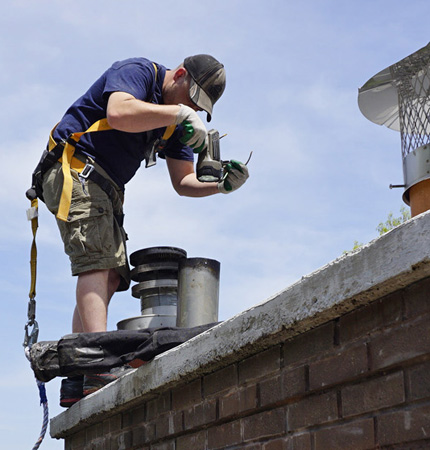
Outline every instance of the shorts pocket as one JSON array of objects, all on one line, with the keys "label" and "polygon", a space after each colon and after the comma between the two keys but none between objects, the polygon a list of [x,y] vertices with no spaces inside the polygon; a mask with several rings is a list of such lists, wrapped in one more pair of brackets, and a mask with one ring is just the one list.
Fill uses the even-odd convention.
[{"label": "shorts pocket", "polygon": [[72,261],[77,258],[86,257],[93,258],[110,257],[114,247],[113,244],[114,235],[113,226],[113,215],[111,202],[108,200],[101,199],[90,202],[86,201],[77,202],[70,208],[68,222],[58,221],[60,229],[61,236],[63,240],[66,254],[70,257]]}]

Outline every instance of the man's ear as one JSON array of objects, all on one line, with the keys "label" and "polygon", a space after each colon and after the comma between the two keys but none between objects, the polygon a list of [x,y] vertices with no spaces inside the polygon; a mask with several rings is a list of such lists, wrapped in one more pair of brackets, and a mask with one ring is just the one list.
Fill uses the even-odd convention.
[{"label": "man's ear", "polygon": [[187,75],[188,72],[187,71],[184,67],[179,67],[175,72],[173,78],[175,82],[181,79],[181,78],[185,79]]}]

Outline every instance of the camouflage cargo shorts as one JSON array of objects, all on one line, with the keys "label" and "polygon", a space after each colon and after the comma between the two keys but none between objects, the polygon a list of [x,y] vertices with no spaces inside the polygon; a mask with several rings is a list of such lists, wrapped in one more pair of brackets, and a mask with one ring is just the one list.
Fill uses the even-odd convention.
[{"label": "camouflage cargo shorts", "polygon": [[[95,183],[90,180],[85,180],[85,193],[76,171],[72,170],[73,185],[71,205],[67,222],[57,219],[57,222],[64,245],[64,249],[70,260],[72,275],[76,275],[93,270],[114,269],[121,275],[121,282],[118,291],[128,289],[130,282],[130,273],[127,256],[126,245],[126,235],[124,230],[117,222],[114,217],[114,208],[116,214],[122,214],[122,194],[119,190],[119,197],[115,205],[103,190]],[[50,212],[56,215],[63,185],[63,175],[60,163],[56,163],[44,176],[43,187],[44,200]]]}]

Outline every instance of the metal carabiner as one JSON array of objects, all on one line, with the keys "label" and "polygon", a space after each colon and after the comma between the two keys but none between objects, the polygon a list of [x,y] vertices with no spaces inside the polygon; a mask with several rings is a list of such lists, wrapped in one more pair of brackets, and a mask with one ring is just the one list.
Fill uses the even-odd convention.
[{"label": "metal carabiner", "polygon": [[[38,324],[36,320],[31,320],[33,321],[28,321],[25,326],[25,335],[23,345],[25,348],[27,347],[31,348],[32,345],[37,342],[39,332],[39,328]],[[29,333],[29,327],[33,326],[31,333]]]}]

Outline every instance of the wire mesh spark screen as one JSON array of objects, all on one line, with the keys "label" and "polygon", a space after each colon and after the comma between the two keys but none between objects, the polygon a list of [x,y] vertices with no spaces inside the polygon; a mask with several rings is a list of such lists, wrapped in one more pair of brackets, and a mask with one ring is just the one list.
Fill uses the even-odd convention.
[{"label": "wire mesh spark screen", "polygon": [[430,53],[427,47],[404,59],[398,63],[393,65],[389,68],[397,89],[398,95],[398,110],[400,126],[402,153],[403,159],[413,150],[430,142]]}]

